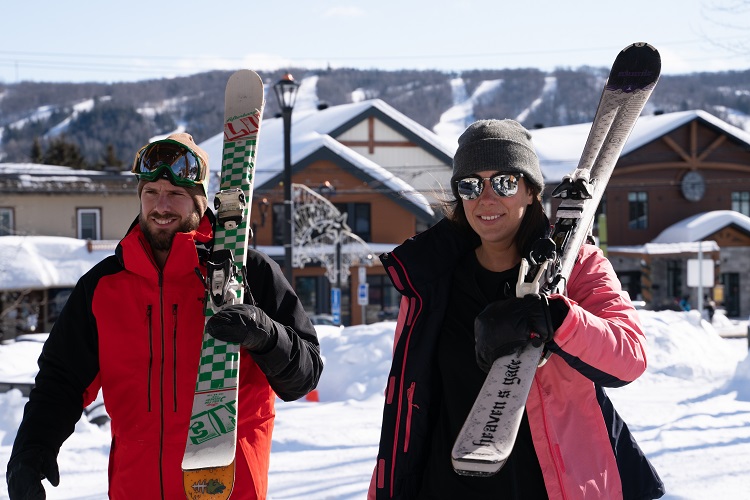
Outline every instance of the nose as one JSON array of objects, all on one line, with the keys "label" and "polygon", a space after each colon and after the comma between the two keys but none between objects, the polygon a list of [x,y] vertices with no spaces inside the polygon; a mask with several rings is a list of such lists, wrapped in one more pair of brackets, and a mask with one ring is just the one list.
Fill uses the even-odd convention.
[{"label": "nose", "polygon": [[481,198],[488,199],[486,198],[492,199],[493,195],[497,198],[497,194],[494,191],[490,183],[491,182],[489,178],[482,178],[481,183],[482,181],[482,189],[478,198],[479,199],[483,199]]},{"label": "nose", "polygon": [[166,212],[170,211],[171,206],[169,193],[165,192],[166,191],[161,191],[158,195],[155,205],[155,209],[160,212]]}]

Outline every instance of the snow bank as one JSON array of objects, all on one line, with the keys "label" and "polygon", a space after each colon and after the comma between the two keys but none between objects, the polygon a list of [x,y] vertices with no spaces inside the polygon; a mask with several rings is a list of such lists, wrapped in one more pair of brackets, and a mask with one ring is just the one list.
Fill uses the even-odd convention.
[{"label": "snow bank", "polygon": [[712,325],[703,319],[698,311],[683,312],[679,311],[654,311],[639,310],[639,315],[644,325],[649,347],[647,352],[648,364],[647,373],[663,375],[688,380],[697,380],[713,381],[731,376],[740,360],[739,354],[723,339],[718,334]]},{"label": "snow bank", "polygon": [[726,392],[737,391],[736,399],[740,401],[746,401],[750,402],[750,355],[737,365],[737,368],[733,377],[725,387]]},{"label": "snow bank", "polygon": [[383,395],[386,379],[390,368],[395,322],[384,322],[375,324],[341,328],[330,326],[316,326],[321,346],[321,351],[325,365],[318,387],[319,396],[321,401],[367,400],[374,395]]}]

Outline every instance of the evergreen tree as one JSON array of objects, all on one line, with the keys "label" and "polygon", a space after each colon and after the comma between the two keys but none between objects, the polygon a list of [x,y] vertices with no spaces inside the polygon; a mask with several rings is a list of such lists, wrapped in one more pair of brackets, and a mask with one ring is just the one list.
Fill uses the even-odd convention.
[{"label": "evergreen tree", "polygon": [[30,159],[32,163],[43,163],[43,152],[39,137],[35,137],[33,141],[30,153]]},{"label": "evergreen tree", "polygon": [[69,166],[75,169],[84,169],[88,167],[86,162],[77,145],[66,141],[62,136],[53,140],[45,152],[43,158],[43,163],[51,165]]},{"label": "evergreen tree", "polygon": [[118,158],[116,154],[114,144],[108,143],[106,147],[106,152],[103,160],[105,168],[108,167],[114,167],[121,168],[123,164],[122,160]]}]

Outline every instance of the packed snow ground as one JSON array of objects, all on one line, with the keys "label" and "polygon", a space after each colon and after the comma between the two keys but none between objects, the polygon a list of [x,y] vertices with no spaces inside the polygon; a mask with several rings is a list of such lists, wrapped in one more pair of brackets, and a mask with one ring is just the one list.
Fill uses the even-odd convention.
[{"label": "packed snow ground", "polygon": [[[730,328],[729,320],[718,314],[714,319],[715,328],[701,319],[698,313],[640,311],[649,342],[649,367],[645,375],[629,386],[607,391],[667,485],[667,499],[747,498],[750,479],[750,364],[746,339],[723,339],[716,333]],[[394,322],[344,328],[317,327],[326,364],[318,389],[321,402],[278,403],[271,462],[269,499],[364,499],[376,456],[383,399],[382,395],[389,367]],[[54,489],[45,481],[49,499],[106,499],[109,426],[101,428],[82,419],[60,452],[61,485]],[[41,343],[29,340],[0,346],[0,381],[22,381],[32,377]],[[0,471],[4,472],[25,401],[19,390],[0,394]],[[0,498],[8,498],[5,482],[0,480]],[[745,322],[733,327],[739,333],[747,331]]]}]

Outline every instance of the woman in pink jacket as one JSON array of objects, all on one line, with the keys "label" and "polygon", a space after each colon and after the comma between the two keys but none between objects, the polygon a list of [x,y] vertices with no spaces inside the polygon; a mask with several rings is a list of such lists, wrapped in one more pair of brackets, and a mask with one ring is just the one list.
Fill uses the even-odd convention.
[{"label": "woman in pink jacket", "polygon": [[[535,241],[546,236],[550,225],[539,201],[544,182],[529,132],[513,120],[487,120],[473,123],[459,139],[450,186],[456,199],[446,219],[380,257],[393,283],[402,295],[392,366],[388,381],[377,464],[369,492],[369,499],[531,499],[544,498],[649,499],[662,497],[665,487],[606,396],[603,387],[620,387],[636,379],[646,368],[645,339],[635,310],[610,265],[596,247],[584,244],[570,278],[565,295],[515,297],[515,289],[521,258]],[[492,477],[465,477],[453,472],[450,455],[452,445],[495,358],[531,341],[531,336],[539,337],[551,354],[547,363],[537,370],[514,449],[502,470]],[[490,332],[474,328],[475,317],[489,310],[500,326]],[[549,316],[551,323],[534,320]]]}]

